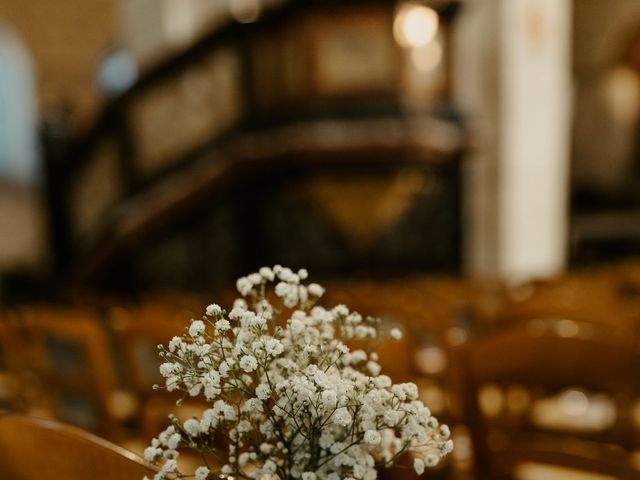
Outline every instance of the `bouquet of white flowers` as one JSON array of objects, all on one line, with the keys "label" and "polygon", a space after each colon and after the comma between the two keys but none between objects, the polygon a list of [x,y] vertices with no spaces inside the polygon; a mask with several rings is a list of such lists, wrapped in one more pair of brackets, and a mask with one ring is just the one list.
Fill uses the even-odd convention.
[{"label": "bouquet of white flowers", "polygon": [[[453,447],[447,426],[442,426],[418,398],[418,390],[414,383],[394,384],[388,376],[381,375],[376,352],[348,347],[381,337],[381,322],[377,319],[363,316],[340,305],[328,310],[315,304],[325,291],[319,284],[305,284],[308,272],[275,266],[238,279],[237,288],[243,298],[237,299],[229,313],[215,304],[208,306],[202,320],[193,320],[184,336],[172,338],[167,348],[159,346],[164,362],[159,368],[169,391],[180,390],[185,397],[203,395],[211,406],[198,418],[191,418],[182,423],[171,415],[172,424],[156,438],[145,451],[145,458],[162,466],[154,480],[186,477],[177,466],[178,448],[191,448],[202,454],[204,464],[195,471],[196,480],[214,479],[219,474],[247,479],[376,480],[376,467],[389,466],[405,452],[412,451],[414,469],[420,475],[426,467],[435,466]],[[220,471],[215,472],[209,456],[219,454]],[[388,334],[397,340],[402,335],[398,329],[392,329]],[[222,437],[226,439],[223,449],[214,439]]]}]

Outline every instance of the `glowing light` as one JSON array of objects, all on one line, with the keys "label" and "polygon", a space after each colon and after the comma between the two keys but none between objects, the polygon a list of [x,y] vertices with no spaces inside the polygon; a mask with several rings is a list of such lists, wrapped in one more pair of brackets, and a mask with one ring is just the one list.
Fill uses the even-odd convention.
[{"label": "glowing light", "polygon": [[422,373],[429,375],[440,373],[446,368],[447,361],[445,353],[440,347],[433,345],[418,349],[415,353],[414,358],[416,366],[420,371]]},{"label": "glowing light", "polygon": [[640,104],[639,92],[640,82],[637,72],[629,67],[624,67],[618,66],[611,70],[606,76],[604,86],[604,93],[608,108],[614,120],[620,124],[628,124],[636,121]]},{"label": "glowing light", "polygon": [[481,409],[488,417],[495,417],[503,410],[505,399],[502,391],[500,387],[494,384],[487,384],[482,387],[478,393],[478,401]]},{"label": "glowing light", "polygon": [[589,399],[583,392],[576,390],[567,390],[560,395],[559,402],[562,409],[567,415],[574,416],[581,416],[586,414],[589,408]]},{"label": "glowing light", "polygon": [[394,36],[399,44],[406,47],[418,47],[426,45],[433,40],[438,30],[439,22],[439,18],[436,11],[426,6],[412,3],[406,3],[399,8],[394,21]]},{"label": "glowing light", "polygon": [[237,21],[241,23],[251,23],[256,21],[260,16],[262,9],[261,0],[231,0],[229,7],[231,16]]},{"label": "glowing light", "polygon": [[411,59],[415,67],[419,70],[426,72],[433,70],[439,65],[442,59],[442,44],[436,40],[431,42],[426,45],[420,47],[416,47],[411,50]]},{"label": "glowing light", "polygon": [[560,336],[565,338],[569,338],[578,336],[580,332],[580,328],[579,324],[574,321],[567,319],[563,319],[558,321],[556,325],[556,333]]}]

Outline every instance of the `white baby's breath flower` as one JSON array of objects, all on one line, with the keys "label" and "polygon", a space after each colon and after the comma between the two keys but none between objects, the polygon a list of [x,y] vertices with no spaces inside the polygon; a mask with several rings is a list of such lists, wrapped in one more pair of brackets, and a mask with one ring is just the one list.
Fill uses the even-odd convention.
[{"label": "white baby's breath flower", "polygon": [[169,342],[169,351],[173,353],[174,352],[178,350],[182,347],[183,343],[181,338],[176,336]]},{"label": "white baby's breath flower", "polygon": [[321,285],[314,283],[312,283],[308,285],[307,289],[309,294],[316,297],[321,297],[324,293],[324,288],[320,286]]},{"label": "white baby's breath flower", "polygon": [[262,468],[263,471],[268,474],[272,474],[276,472],[277,466],[272,460],[267,460],[264,464]]},{"label": "white baby's breath flower", "polygon": [[262,403],[258,398],[251,398],[246,400],[244,404],[241,408],[241,413],[246,413],[254,415],[263,412]]},{"label": "white baby's breath flower", "polygon": [[205,332],[205,327],[204,323],[200,320],[193,320],[189,328],[189,335],[191,335],[191,337],[196,337],[200,335]]},{"label": "white baby's breath flower", "polygon": [[248,452],[243,452],[238,456],[238,460],[239,466],[243,467],[247,465],[247,464],[250,460],[250,453]]},{"label": "white baby's breath flower", "polygon": [[253,287],[253,285],[250,279],[246,277],[242,277],[237,280],[236,285],[237,289],[240,294],[244,296],[248,295],[251,291]]},{"label": "white baby's breath flower", "polygon": [[258,363],[255,357],[251,355],[244,355],[240,360],[239,366],[244,370],[244,371],[249,373],[254,371],[257,367]]},{"label": "white baby's breath flower", "polygon": [[271,395],[271,390],[267,384],[262,383],[256,387],[256,388],[255,392],[257,397],[261,400],[267,400]]},{"label": "white baby's breath flower", "polygon": [[274,338],[266,339],[265,346],[265,350],[269,356],[275,356],[279,355],[284,351],[284,347],[280,341]]},{"label": "white baby's breath flower", "polygon": [[390,377],[386,375],[380,375],[375,378],[376,387],[381,388],[389,388],[392,384]]},{"label": "white baby's breath flower", "polygon": [[346,426],[350,424],[352,420],[351,415],[347,409],[343,407],[338,409],[334,414],[332,419],[335,424],[342,426]]},{"label": "white baby's breath flower", "polygon": [[264,267],[260,268],[259,273],[265,280],[269,281],[273,281],[275,277],[274,273],[272,269],[268,267]]},{"label": "white baby's breath flower", "polygon": [[178,433],[173,433],[175,434],[170,435],[166,443],[167,443],[167,447],[172,450],[175,450],[178,446],[179,445],[181,440],[182,440],[182,436]]},{"label": "white baby's breath flower", "polygon": [[331,409],[335,407],[338,401],[337,392],[331,388],[330,390],[326,390],[322,392],[321,397],[321,402],[327,409]]},{"label": "white baby's breath flower", "polygon": [[299,283],[299,276],[293,272],[290,268],[286,267],[282,267],[277,274],[280,279],[288,283],[292,283],[295,284]]},{"label": "white baby's breath flower", "polygon": [[394,427],[398,422],[400,417],[400,413],[394,410],[387,410],[383,415],[383,419],[385,423],[388,427]]},{"label": "white baby's breath flower", "polygon": [[381,441],[381,436],[379,432],[375,430],[367,430],[364,435],[364,441],[369,444],[376,445],[380,443]]},{"label": "white baby's breath flower", "polygon": [[227,331],[231,328],[229,321],[225,319],[221,319],[221,320],[216,321],[215,326],[216,330],[221,333],[223,333]]},{"label": "white baby's breath flower", "polygon": [[241,309],[246,310],[248,307],[247,303],[245,299],[240,297],[241,298],[236,298],[233,303],[232,308],[237,308]]},{"label": "white baby's breath flower", "polygon": [[231,405],[222,400],[217,400],[214,404],[214,411],[221,415],[226,420],[232,421],[236,419],[235,411]]},{"label": "white baby's breath flower", "polygon": [[170,362],[165,362],[160,365],[160,369],[159,370],[161,375],[166,378],[167,377],[173,374],[175,368],[175,364]]},{"label": "white baby's breath flower", "polygon": [[284,282],[280,282],[276,285],[275,290],[275,294],[280,297],[282,297],[286,296],[289,292],[291,288],[291,287],[288,283]]},{"label": "white baby's breath flower", "polygon": [[228,375],[230,368],[230,367],[227,361],[224,361],[220,363],[219,368],[219,372],[222,377],[226,377]]},{"label": "white baby's breath flower", "polygon": [[161,470],[162,471],[166,473],[171,473],[176,471],[177,469],[177,464],[176,460],[172,459],[166,461]]},{"label": "white baby's breath flower", "polygon": [[[213,335],[207,335],[204,321],[194,319],[186,333],[171,340],[167,349],[160,348],[163,361],[160,370],[168,391],[179,390],[183,395],[202,396],[210,405],[201,416],[179,423],[176,417],[171,417],[172,425],[159,435],[144,452],[145,458],[161,467],[154,480],[166,480],[183,475],[177,469],[178,448],[208,449],[212,438],[220,432],[230,439],[226,454],[227,464],[213,472],[207,467],[199,467],[192,476],[197,480],[210,480],[220,475],[243,477],[251,469],[251,479],[274,476],[304,480],[377,480],[376,465],[390,462],[400,453],[413,452],[417,472],[436,465],[453,448],[448,427],[440,425],[418,398],[417,386],[409,383],[394,385],[388,376],[381,375],[377,354],[364,347],[352,351],[346,346],[356,338],[363,345],[380,335],[381,321],[350,311],[344,304],[328,309],[313,305],[325,292],[318,284],[305,284],[308,273],[276,265],[272,268],[265,267],[238,280],[237,289],[247,299],[237,298],[228,314],[216,304],[208,305],[204,319],[216,326]],[[316,451],[303,439],[317,434]],[[401,339],[401,330],[393,328],[388,335],[393,338]]]},{"label": "white baby's breath flower", "polygon": [[237,424],[236,428],[239,433],[246,433],[250,431],[252,427],[250,423],[246,420],[242,420]]},{"label": "white baby's breath flower", "polygon": [[295,335],[297,335],[303,331],[305,327],[304,328],[304,323],[300,320],[296,318],[295,318],[291,320],[290,325],[291,332]]},{"label": "white baby's breath flower", "polygon": [[368,361],[370,362],[367,362],[367,369],[370,373],[372,376],[376,376],[380,373],[381,369],[381,366],[377,363],[372,361]]},{"label": "white baby's breath flower", "polygon": [[266,324],[266,319],[261,316],[255,315],[255,314],[250,317],[249,322],[249,326],[254,327],[256,327],[262,329]]},{"label": "white baby's breath flower", "polygon": [[303,353],[306,355],[311,355],[317,353],[317,347],[314,345],[305,345],[305,347],[303,349]]},{"label": "white baby's breath flower", "polygon": [[151,462],[155,460],[156,458],[162,454],[162,450],[159,448],[151,446],[148,446],[144,451],[144,457],[147,461]]},{"label": "white baby's breath flower", "polygon": [[414,460],[413,467],[416,473],[416,474],[421,475],[424,473],[425,469],[425,465],[424,461],[420,458],[415,458]]},{"label": "white baby's breath flower", "polygon": [[268,454],[272,451],[274,447],[272,444],[266,443],[261,443],[259,447],[260,452],[264,454]]},{"label": "white baby's breath flower", "polygon": [[200,434],[200,422],[197,420],[192,418],[185,421],[183,426],[188,435],[194,437]]},{"label": "white baby's breath flower", "polygon": [[441,456],[434,452],[429,454],[425,457],[425,458],[424,462],[426,466],[432,468],[438,465],[440,462]]},{"label": "white baby's breath flower", "polygon": [[211,472],[210,471],[206,466],[199,466],[195,471],[195,480],[207,480]]},{"label": "white baby's breath flower", "polygon": [[406,395],[408,399],[412,400],[416,400],[418,397],[418,390],[417,386],[413,383],[403,383],[402,386]]},{"label": "white baby's breath flower", "polygon": [[166,378],[166,387],[167,391],[171,392],[179,389],[180,387],[180,377],[176,375],[173,375]]},{"label": "white baby's breath flower", "polygon": [[[449,439],[442,444],[441,449],[444,455],[448,455],[447,454],[452,452],[453,450],[453,441]],[[448,436],[444,438],[446,438],[449,436],[447,435]]]}]

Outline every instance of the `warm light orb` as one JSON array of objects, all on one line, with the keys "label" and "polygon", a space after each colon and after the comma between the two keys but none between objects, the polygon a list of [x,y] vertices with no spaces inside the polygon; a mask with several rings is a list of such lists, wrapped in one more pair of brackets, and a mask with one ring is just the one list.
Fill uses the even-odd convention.
[{"label": "warm light orb", "polygon": [[563,392],[559,398],[559,403],[562,410],[568,415],[578,417],[586,414],[589,408],[589,400],[585,393],[578,390],[569,389]]},{"label": "warm light orb", "polygon": [[439,18],[437,12],[431,8],[423,5],[412,3],[406,3],[399,8],[394,21],[394,36],[399,44],[406,47],[418,47],[426,45],[433,40],[438,30],[439,22]]},{"label": "warm light orb", "polygon": [[443,52],[442,45],[439,41],[435,40],[421,47],[416,47],[411,50],[411,59],[415,67],[419,70],[425,72],[431,71],[438,67],[442,59]]}]

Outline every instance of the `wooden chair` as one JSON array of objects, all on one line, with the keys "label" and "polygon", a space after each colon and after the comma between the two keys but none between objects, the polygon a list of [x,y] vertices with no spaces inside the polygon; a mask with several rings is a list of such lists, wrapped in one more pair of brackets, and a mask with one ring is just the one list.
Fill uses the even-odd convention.
[{"label": "wooden chair", "polygon": [[158,344],[166,344],[175,336],[184,333],[185,328],[189,326],[189,314],[180,308],[160,305],[144,305],[139,307],[125,308],[114,308],[109,311],[109,324],[115,335],[117,348],[125,364],[124,369],[130,386],[141,399],[151,395],[153,384],[162,384],[162,378],[159,373],[159,367],[162,361],[158,354]]},{"label": "wooden chair", "polygon": [[[518,466],[527,463],[546,464],[603,474],[622,479],[640,479],[640,471],[632,468],[630,452],[636,447],[637,440],[630,417],[632,403],[640,395],[640,355],[632,341],[614,340],[588,326],[584,331],[559,328],[549,321],[524,323],[451,348],[453,398],[460,418],[469,428],[474,450],[475,466],[478,478],[513,478]],[[611,421],[596,429],[569,428],[564,425],[542,424],[536,416],[536,407],[561,392],[576,392],[582,410],[589,400],[582,392],[601,393],[615,405],[615,413]],[[520,409],[498,409],[492,412],[482,408],[481,397],[487,384],[499,392],[520,391]]]},{"label": "wooden chair", "polygon": [[109,323],[114,332],[119,355],[123,362],[124,371],[129,387],[140,403],[140,412],[138,416],[142,437],[150,437],[155,435],[166,426],[168,413],[173,413],[185,419],[204,410],[207,406],[187,397],[183,406],[177,407],[175,402],[181,395],[175,392],[170,393],[163,389],[154,391],[153,384],[163,385],[163,379],[159,373],[159,367],[162,361],[158,354],[158,344],[167,344],[175,336],[184,333],[191,317],[199,318],[204,311],[196,314],[194,309],[164,301],[157,302],[148,302],[140,306],[128,308],[113,308],[109,313]]},{"label": "wooden chair", "polygon": [[34,375],[30,368],[31,362],[29,346],[30,340],[28,331],[20,320],[15,311],[11,310],[0,311],[0,409],[15,411],[24,411],[27,407],[27,398],[41,392]]},{"label": "wooden chair", "polygon": [[552,279],[534,281],[507,289],[508,301],[498,313],[496,320],[507,318],[528,318],[544,316],[553,316],[598,323],[607,329],[610,334],[628,337],[632,335],[638,338],[638,312],[640,312],[640,301],[634,283],[622,274],[618,274],[607,268],[601,268],[594,272],[576,272]]},{"label": "wooden chair", "polygon": [[121,420],[111,407],[112,401],[119,387],[114,364],[114,357],[109,338],[98,312],[87,308],[81,309],[44,306],[40,306],[22,310],[21,315],[32,333],[33,341],[31,347],[34,357],[35,369],[47,388],[44,408],[49,410],[55,418],[107,436],[111,438],[118,438],[122,435]]},{"label": "wooden chair", "polygon": [[55,421],[5,414],[0,416],[0,475],[3,479],[20,480],[141,480],[145,475],[151,478],[158,469],[132,453],[109,442],[77,428],[65,425]]}]

